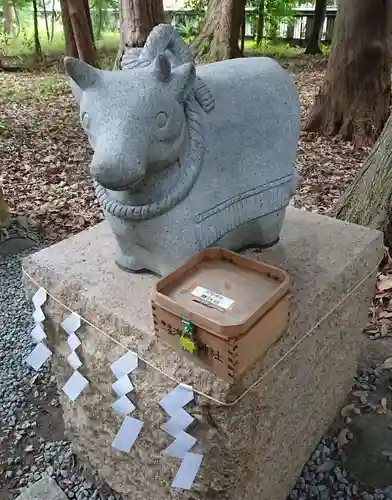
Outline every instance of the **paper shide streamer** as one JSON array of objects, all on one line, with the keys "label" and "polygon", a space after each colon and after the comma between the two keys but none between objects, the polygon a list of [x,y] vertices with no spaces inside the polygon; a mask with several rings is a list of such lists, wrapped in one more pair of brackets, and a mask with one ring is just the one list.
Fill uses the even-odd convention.
[{"label": "paper shide streamer", "polygon": [[201,464],[203,457],[201,454],[189,452],[197,441],[194,437],[186,433],[186,429],[190,426],[194,419],[183,407],[194,399],[194,393],[193,388],[185,384],[179,384],[168,394],[160,400],[160,405],[171,418],[161,428],[173,437],[175,441],[163,451],[166,456],[177,458],[183,460],[172,484],[172,487],[190,490]]},{"label": "paper shide streamer", "polygon": [[127,394],[135,390],[129,376],[138,366],[138,356],[134,352],[128,351],[116,361],[111,364],[111,371],[117,380],[112,386],[113,391],[117,394],[118,398],[112,406],[113,410],[118,414],[125,417],[119,430],[112,443],[112,447],[120,451],[129,452],[137,438],[143,426],[143,422],[128,415],[135,409],[134,404],[128,399]]},{"label": "paper shide streamer", "polygon": [[[164,455],[182,460],[171,487],[190,490],[203,460],[203,455],[190,452],[197,441],[194,437],[185,432],[195,420],[183,407],[194,399],[194,392],[191,386],[179,384],[168,394],[160,400],[160,405],[166,412],[171,417],[161,428],[175,439],[164,451]],[[127,396],[134,388],[129,376],[138,366],[138,357],[136,353],[128,351],[111,365],[111,371],[118,380],[111,385],[118,398],[112,405],[113,410],[124,418],[123,422],[112,443],[113,448],[125,452],[129,452],[137,438],[144,424],[141,420],[128,416],[136,408]],[[78,370],[82,366],[82,362],[76,352],[81,343],[75,332],[81,327],[82,320],[79,314],[71,312],[60,325],[68,334],[67,342],[70,349],[70,353],[67,358],[67,362],[74,372],[62,389],[72,401],[76,400],[83,390],[88,386],[89,382]],[[43,328],[45,317],[42,307],[47,299],[47,291],[41,287],[33,296],[34,311],[33,316],[35,325],[30,333],[32,338],[36,343],[35,348],[25,360],[31,367],[38,371],[51,356],[51,352],[43,342],[47,337]]]},{"label": "paper shide streamer", "polygon": [[36,346],[25,360],[25,362],[35,370],[38,371],[51,356],[52,354],[43,341],[47,338],[43,328],[43,321],[46,319],[42,307],[47,299],[47,291],[42,287],[37,290],[32,299],[34,307],[33,317],[35,325],[30,334],[32,338],[36,343]]},{"label": "paper shide streamer", "polygon": [[72,375],[65,384],[62,389],[65,394],[73,401],[75,401],[82,391],[88,386],[89,382],[78,370],[82,365],[82,363],[76,352],[77,349],[81,344],[80,340],[75,332],[81,327],[81,318],[77,313],[73,312],[59,325],[65,330],[68,335],[67,343],[71,351],[67,358],[67,362],[74,371]]}]

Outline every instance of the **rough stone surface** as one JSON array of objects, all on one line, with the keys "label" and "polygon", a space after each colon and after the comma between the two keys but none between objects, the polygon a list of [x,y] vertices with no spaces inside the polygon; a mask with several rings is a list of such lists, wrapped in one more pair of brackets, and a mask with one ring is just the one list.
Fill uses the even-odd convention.
[{"label": "rough stone surface", "polygon": [[[176,384],[142,363],[132,378],[135,386],[135,416],[145,422],[142,432],[129,455],[114,451],[110,446],[122,420],[110,409],[115,397],[110,386],[114,381],[108,365],[123,353],[123,348],[85,324],[80,330],[81,346],[77,352],[83,363],[82,373],[91,381],[89,387],[74,404],[62,399],[66,429],[80,458],[86,457],[113,489],[121,493],[126,500],[157,499],[253,499],[283,500],[296,481],[304,464],[331,423],[349,391],[362,347],[361,327],[366,323],[367,307],[373,294],[376,271],[348,297],[260,383],[234,406],[222,406],[200,396],[188,409],[198,422],[190,432],[199,440],[195,450],[204,453],[204,460],[191,492],[172,489],[171,482],[179,466],[178,460],[161,456],[171,440],[160,428],[166,417],[157,402]],[[232,387],[190,360],[158,343],[153,334],[149,300],[156,280],[152,275],[122,273],[113,262],[113,244],[110,229],[106,222],[30,257],[24,264],[27,271],[61,301],[119,341],[177,379],[223,401],[231,401],[291,350],[294,345],[376,267],[384,252],[381,233],[320,216],[289,208],[279,245],[253,256],[288,270],[292,280],[291,319],[289,329],[236,387]],[[50,345],[54,352],[53,366],[60,388],[72,373],[66,362],[68,347],[65,334],[58,326],[68,313],[50,299],[44,310],[50,319],[45,323]]]},{"label": "rough stone surface", "polygon": [[238,59],[199,66],[196,71],[189,49],[170,25],[160,25],[154,29],[138,58],[125,65],[126,70],[110,72],[95,69],[76,59],[66,58],[65,63],[74,93],[79,102],[82,122],[94,151],[90,171],[96,182],[96,194],[116,237],[117,245],[116,262],[127,270],[148,269],[159,274],[165,274],[199,250],[213,245],[238,250],[251,244],[265,246],[275,243],[279,237],[286,208],[298,184],[298,175],[294,165],[299,135],[300,111],[296,87],[290,75],[275,60],[260,57]]},{"label": "rough stone surface", "polygon": [[19,496],[18,496],[16,500],[67,500],[67,497],[50,476],[46,476],[29,487]]}]

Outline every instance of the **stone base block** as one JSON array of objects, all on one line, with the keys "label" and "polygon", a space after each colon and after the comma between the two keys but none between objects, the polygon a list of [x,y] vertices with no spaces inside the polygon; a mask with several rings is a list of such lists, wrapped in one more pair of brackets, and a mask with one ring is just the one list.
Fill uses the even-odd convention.
[{"label": "stone base block", "polygon": [[[67,433],[80,457],[87,458],[108,484],[128,500],[206,499],[233,500],[252,500],[256,499],[284,500],[312,451],[334,418],[350,387],[362,349],[362,330],[374,288],[377,264],[383,256],[382,233],[291,208],[287,213],[280,243],[274,247],[252,256],[287,270],[292,280],[291,318],[288,331],[236,386],[231,386],[195,363],[159,343],[153,334],[150,300],[157,277],[123,272],[114,263],[113,239],[107,224],[103,223],[29,257],[24,263],[26,271],[59,300],[123,344],[171,376],[221,401],[231,402],[264,373],[268,375],[242,399],[232,406],[224,406],[200,396],[187,409],[198,421],[190,431],[198,440],[195,450],[204,454],[204,461],[191,491],[172,489],[171,484],[180,464],[179,460],[162,456],[162,451],[173,441],[160,427],[168,418],[157,403],[176,384],[142,362],[132,377],[135,388],[135,417],[144,421],[143,429],[129,454],[115,451],[110,445],[122,421],[110,407],[116,398],[110,387],[114,381],[109,365],[124,352],[122,347],[85,324],[80,330],[81,346],[78,353],[84,365],[80,370],[90,381],[88,389],[72,404],[63,397],[62,402]],[[72,373],[65,360],[69,352],[65,334],[58,325],[69,313],[50,298],[44,309],[48,318],[45,324],[50,346],[54,352],[53,367],[60,389]],[[313,332],[293,348],[314,327]]]}]

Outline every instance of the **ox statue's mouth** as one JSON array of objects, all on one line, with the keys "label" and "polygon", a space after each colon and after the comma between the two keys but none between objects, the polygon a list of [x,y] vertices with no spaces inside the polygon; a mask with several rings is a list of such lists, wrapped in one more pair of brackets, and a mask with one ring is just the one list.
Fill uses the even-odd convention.
[{"label": "ox statue's mouth", "polygon": [[117,191],[115,192],[126,191],[133,192],[137,190],[143,182],[144,180],[144,176],[141,176],[135,181],[131,183],[125,183],[121,184],[117,183],[109,184],[111,183],[100,184],[99,179],[95,179],[101,186],[111,191]]}]

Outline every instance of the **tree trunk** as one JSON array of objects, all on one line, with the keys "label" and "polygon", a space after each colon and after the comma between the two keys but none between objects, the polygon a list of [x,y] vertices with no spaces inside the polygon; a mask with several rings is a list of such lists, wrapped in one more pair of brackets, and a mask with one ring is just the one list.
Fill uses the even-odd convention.
[{"label": "tree trunk", "polygon": [[41,2],[44,14],[45,24],[47,36],[48,41],[50,41],[50,35],[48,19],[46,7],[45,0],[41,0]]},{"label": "tree trunk", "polygon": [[243,20],[243,14],[247,0],[210,0],[202,30],[198,36],[192,44],[192,49],[196,59],[203,61],[209,62],[233,58],[242,56],[238,45],[241,25]]},{"label": "tree trunk", "polygon": [[353,183],[344,194],[334,209],[332,215],[340,219],[372,228],[384,231],[385,243],[392,248],[392,227],[391,222],[392,204],[392,116],[391,114],[371,153],[357,175]]},{"label": "tree trunk", "polygon": [[12,8],[11,1],[9,0],[3,0],[3,26],[4,32],[7,36],[11,34],[12,24]]},{"label": "tree trunk", "polygon": [[165,22],[165,18],[162,0],[121,0],[122,22],[121,29],[123,36],[123,42],[125,47],[143,47],[151,30],[157,25]]},{"label": "tree trunk", "polygon": [[246,11],[244,6],[243,16],[243,20],[241,24],[241,39],[240,50],[241,56],[244,56],[245,49],[245,45],[246,25]]},{"label": "tree trunk", "polygon": [[84,7],[86,15],[92,42],[95,49],[95,44],[93,28],[91,15],[89,3],[89,0],[83,0]]},{"label": "tree trunk", "polygon": [[54,32],[55,23],[56,17],[55,4],[55,0],[52,0],[51,19],[51,26],[50,41],[53,42]]},{"label": "tree trunk", "polygon": [[98,10],[98,18],[97,22],[96,35],[98,40],[101,39],[103,26],[103,12],[102,3],[101,1],[95,4],[95,5]]},{"label": "tree trunk", "polygon": [[391,33],[390,26],[392,7],[392,0],[374,0],[370,2],[359,0],[340,0],[336,21],[331,52],[328,62],[324,83],[307,118],[304,129],[310,131],[318,131],[326,135],[336,135],[340,138],[353,141],[357,146],[372,145],[382,130],[388,117],[389,112],[391,85],[390,77],[391,73],[390,44]]},{"label": "tree trunk", "polygon": [[89,24],[88,18],[85,6],[80,0],[68,0],[68,8],[76,44],[79,58],[85,62],[93,66],[97,66],[96,52],[91,35],[91,30],[86,28]]},{"label": "tree trunk", "polygon": [[18,38],[21,30],[20,21],[16,4],[15,0],[12,0],[13,10],[15,18],[15,20],[17,25],[17,29],[15,34],[15,38]]},{"label": "tree trunk", "polygon": [[0,187],[0,229],[6,229],[10,226],[11,222],[11,219],[9,209],[4,197],[4,196]]},{"label": "tree trunk", "polygon": [[322,52],[320,48],[320,41],[321,31],[324,23],[326,12],[327,0],[316,0],[315,11],[313,19],[312,29],[309,38],[307,47],[304,54],[321,54]]},{"label": "tree trunk", "polygon": [[42,51],[39,36],[38,21],[38,17],[37,0],[33,0],[33,7],[34,29],[34,35],[35,55],[37,59],[38,60],[42,60]]},{"label": "tree trunk", "polygon": [[265,0],[260,0],[258,7],[257,18],[257,27],[256,42],[258,45],[262,42],[264,34],[264,14]]},{"label": "tree trunk", "polygon": [[60,0],[61,13],[63,28],[65,43],[65,51],[66,55],[71,57],[78,58],[78,51],[71,21],[68,6],[67,0]]}]

